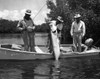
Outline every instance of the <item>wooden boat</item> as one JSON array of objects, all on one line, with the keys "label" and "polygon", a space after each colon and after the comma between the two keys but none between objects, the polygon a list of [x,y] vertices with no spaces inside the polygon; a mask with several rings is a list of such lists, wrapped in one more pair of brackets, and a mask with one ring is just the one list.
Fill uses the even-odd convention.
[{"label": "wooden boat", "polygon": [[[54,58],[53,54],[46,52],[43,51],[39,48],[44,46],[39,46],[41,47],[37,46],[34,48],[36,48],[36,52],[23,51],[23,50],[18,49],[16,45],[15,46],[14,48],[13,45],[4,44],[6,45],[1,45],[0,50],[0,60],[28,60],[43,59],[50,59]],[[94,48],[90,50],[83,52],[80,53],[76,52],[69,51],[68,48],[67,50],[65,46],[64,46],[61,52],[60,58],[67,58],[82,57],[86,57],[91,56],[89,57],[94,56],[99,56],[100,50],[100,49],[96,49]],[[66,49],[66,53],[65,51]]]}]

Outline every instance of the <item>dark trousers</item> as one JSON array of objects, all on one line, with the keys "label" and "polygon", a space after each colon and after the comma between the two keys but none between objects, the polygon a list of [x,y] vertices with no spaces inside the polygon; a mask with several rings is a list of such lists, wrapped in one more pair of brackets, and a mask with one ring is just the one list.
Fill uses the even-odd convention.
[{"label": "dark trousers", "polygon": [[22,36],[24,44],[24,50],[27,51],[35,51],[35,37],[34,39],[35,34],[36,33],[32,32],[23,31]]},{"label": "dark trousers", "polygon": [[51,33],[49,33],[48,36],[48,49],[51,54],[53,51],[53,47],[52,42]]}]

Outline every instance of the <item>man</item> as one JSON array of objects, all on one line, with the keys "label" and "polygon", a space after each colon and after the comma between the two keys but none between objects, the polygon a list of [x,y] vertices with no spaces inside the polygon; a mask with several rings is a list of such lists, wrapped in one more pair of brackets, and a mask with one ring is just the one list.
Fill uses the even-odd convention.
[{"label": "man", "polygon": [[56,23],[57,29],[57,35],[59,39],[60,44],[61,42],[61,35],[62,37],[61,32],[63,28],[63,21],[61,16],[58,16],[57,19]]},{"label": "man", "polygon": [[71,29],[71,35],[73,38],[73,43],[75,47],[75,52],[81,52],[81,46],[82,38],[85,34],[85,23],[81,20],[80,19],[81,15],[79,14],[77,14],[74,16],[75,20],[72,24]]},{"label": "man", "polygon": [[93,41],[95,41],[91,38],[88,38],[85,42],[85,44],[87,47],[86,51],[87,50],[91,50],[94,46],[93,45]]},{"label": "man", "polygon": [[21,32],[22,30],[22,36],[24,43],[24,50],[27,51],[35,51],[35,47],[34,49],[35,45],[35,41],[34,37],[35,33],[35,26],[33,21],[30,16],[31,16],[31,10],[26,10],[24,18],[20,21],[19,22],[17,26],[17,27]]}]

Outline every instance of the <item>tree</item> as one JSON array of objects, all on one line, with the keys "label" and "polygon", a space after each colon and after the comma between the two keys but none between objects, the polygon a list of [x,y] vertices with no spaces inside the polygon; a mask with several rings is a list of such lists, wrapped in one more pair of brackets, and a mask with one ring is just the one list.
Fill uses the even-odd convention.
[{"label": "tree", "polygon": [[99,35],[100,26],[99,28],[100,24],[100,0],[56,0],[56,6],[53,1],[49,0],[49,1],[47,0],[47,6],[49,10],[50,8],[50,13],[46,15],[50,18],[53,19],[57,18],[58,15],[59,17],[59,15],[63,17],[64,22],[63,37],[63,43],[69,43],[70,39],[71,39],[70,34],[70,30],[71,24],[73,20],[73,15],[74,17],[75,13],[80,13],[82,16],[82,20],[85,22],[86,26],[86,31],[87,29],[86,34],[84,40],[91,37],[96,41],[98,41],[95,39],[100,39],[100,33]]}]

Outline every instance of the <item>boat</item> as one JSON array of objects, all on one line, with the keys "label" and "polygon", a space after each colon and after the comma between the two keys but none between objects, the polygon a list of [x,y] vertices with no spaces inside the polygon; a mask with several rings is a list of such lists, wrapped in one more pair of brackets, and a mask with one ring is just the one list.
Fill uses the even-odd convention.
[{"label": "boat", "polygon": [[[44,46],[36,46],[36,48],[35,46],[36,52],[32,52],[21,50],[20,47],[22,45],[10,44],[2,44],[4,45],[0,45],[0,60],[28,60],[43,59],[52,59],[56,57],[51,53],[43,51],[42,51],[41,47],[42,47]],[[60,58],[73,58],[77,57],[75,58],[82,57],[90,57],[99,56],[100,52],[100,49],[93,48],[93,49],[79,53],[77,52],[73,52],[69,49],[71,48],[64,45],[61,46],[63,46],[61,52],[59,59]],[[45,46],[43,47],[45,48]]]}]

